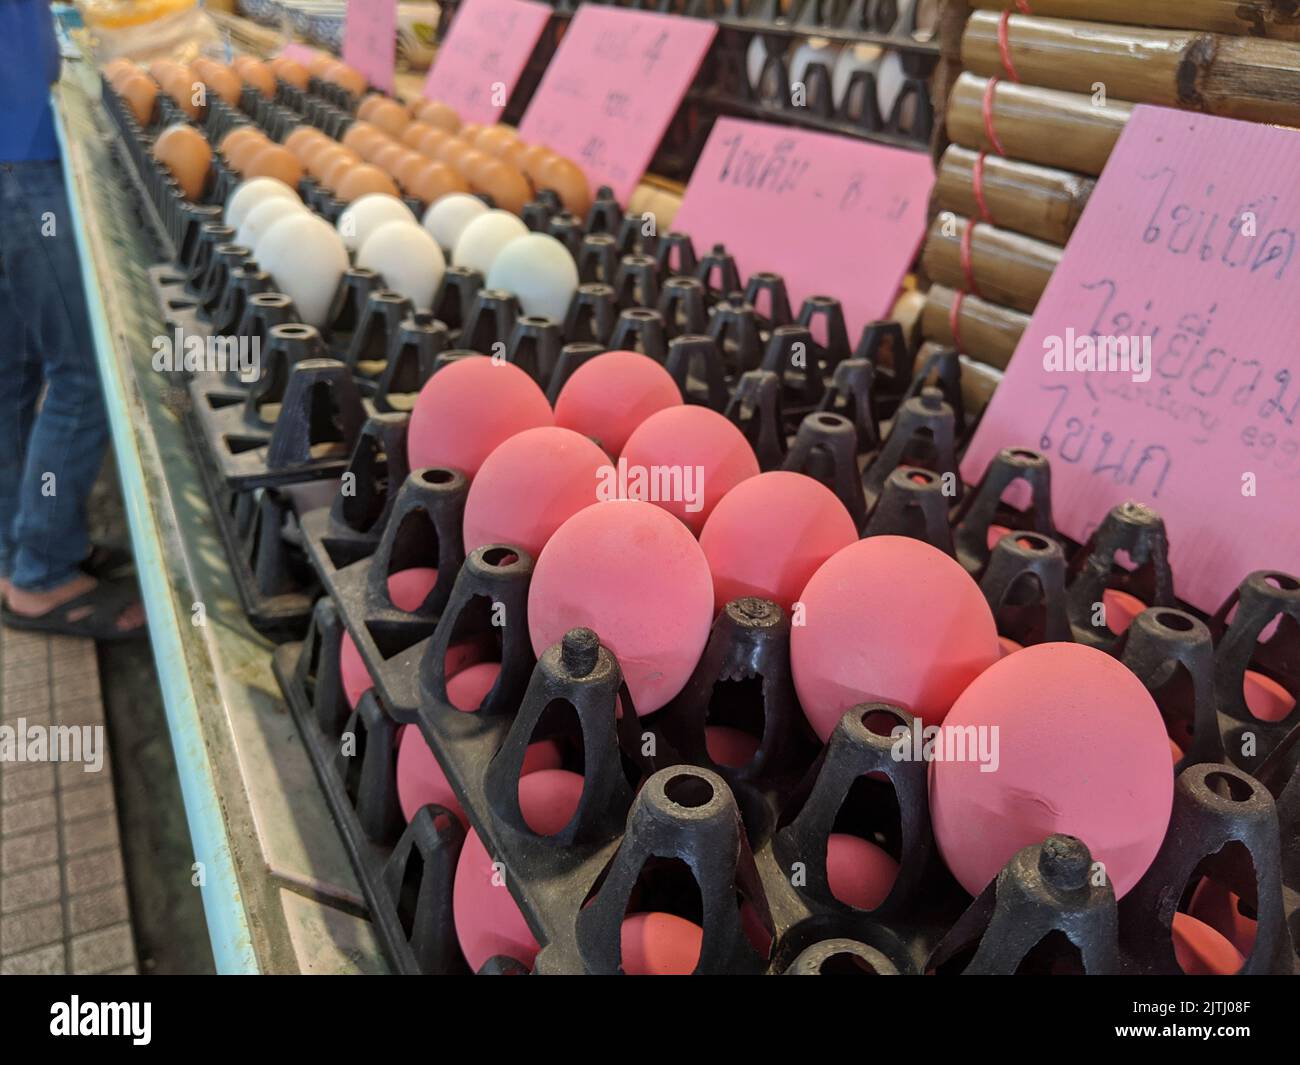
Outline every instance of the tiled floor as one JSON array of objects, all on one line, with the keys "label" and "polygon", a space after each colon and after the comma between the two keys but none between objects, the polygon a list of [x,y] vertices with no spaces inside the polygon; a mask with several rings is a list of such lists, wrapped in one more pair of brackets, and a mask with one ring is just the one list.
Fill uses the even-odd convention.
[{"label": "tiled floor", "polygon": [[0,727],[33,741],[38,728],[52,741],[58,726],[94,727],[104,763],[88,773],[85,761],[12,760],[12,756],[0,758],[0,973],[136,973],[137,965],[122,858],[95,649],[89,640],[46,636],[0,629]]}]

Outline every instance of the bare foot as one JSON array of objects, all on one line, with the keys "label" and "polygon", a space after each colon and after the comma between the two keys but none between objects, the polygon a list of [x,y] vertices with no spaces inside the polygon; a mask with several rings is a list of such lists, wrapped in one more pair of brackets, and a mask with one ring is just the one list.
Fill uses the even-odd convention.
[{"label": "bare foot", "polygon": [[[6,580],[4,590],[8,607],[13,613],[29,617],[41,616],[69,601],[94,589],[98,582],[88,575],[80,574],[64,584],[53,589],[37,592],[21,589]],[[136,602],[128,606],[116,619],[116,628],[120,631],[128,631],[144,625],[145,617],[142,603]],[[67,616],[70,623],[82,620],[92,612],[92,607],[84,606],[73,611]]]}]

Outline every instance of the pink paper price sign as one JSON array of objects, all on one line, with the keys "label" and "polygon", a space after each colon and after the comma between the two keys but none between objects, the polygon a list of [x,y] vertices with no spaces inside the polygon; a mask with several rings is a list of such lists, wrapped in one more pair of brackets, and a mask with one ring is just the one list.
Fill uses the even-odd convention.
[{"label": "pink paper price sign", "polygon": [[396,12],[397,0],[347,0],[342,55],[343,61],[367,77],[370,84],[391,93],[395,86]]},{"label": "pink paper price sign", "polygon": [[1110,508],[1129,499],[1151,505],[1167,522],[1176,595],[1201,609],[1213,611],[1250,570],[1300,571],[1300,303],[1296,296],[1300,265],[1294,256],[1300,225],[1300,133],[1268,126],[1140,105],[1135,108],[980,425],[961,470],[974,483],[1000,447],[1034,446],[1051,459],[1055,521],[1068,536],[1084,541]]},{"label": "pink paper price sign", "polygon": [[593,187],[608,185],[625,205],[645,171],[716,33],[716,24],[707,21],[587,4],[579,8],[542,80],[519,127],[523,141],[541,143],[578,163]]},{"label": "pink paper price sign", "polygon": [[491,125],[498,121],[552,12],[549,6],[529,0],[463,0],[446,37],[440,46],[423,88],[423,97],[441,101],[455,109],[463,122]]},{"label": "pink paper price sign", "polygon": [[889,315],[903,277],[925,234],[927,202],[935,176],[927,155],[833,135],[722,117],[716,122],[690,180],[672,228],[689,233],[698,252],[721,242],[734,255],[742,277],[763,270],[782,274],[795,307],[810,295],[829,295],[841,300],[851,337],[855,337],[866,322]]}]

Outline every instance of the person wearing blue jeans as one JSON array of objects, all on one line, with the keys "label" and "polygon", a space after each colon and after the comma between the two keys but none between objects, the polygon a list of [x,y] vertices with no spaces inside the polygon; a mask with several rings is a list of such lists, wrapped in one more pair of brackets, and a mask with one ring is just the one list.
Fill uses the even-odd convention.
[{"label": "person wearing blue jeans", "polygon": [[109,549],[92,547],[87,534],[87,500],[100,469],[108,440],[107,423],[94,355],[70,213],[63,182],[48,90],[59,72],[59,54],[48,0],[0,0],[0,586],[4,623],[10,627],[114,639],[141,634],[145,622],[133,580],[106,576],[128,561]]}]

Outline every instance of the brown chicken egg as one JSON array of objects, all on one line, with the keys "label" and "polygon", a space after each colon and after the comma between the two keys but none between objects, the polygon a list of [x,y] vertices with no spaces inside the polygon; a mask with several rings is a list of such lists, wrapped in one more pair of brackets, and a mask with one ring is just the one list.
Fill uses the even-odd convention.
[{"label": "brown chicken egg", "polygon": [[175,123],[160,133],[153,146],[153,154],[168,170],[178,183],[185,197],[192,201],[199,199],[203,193],[210,167],[212,156],[211,148],[206,138],[195,128],[185,123]]},{"label": "brown chicken egg", "polygon": [[459,116],[454,109],[440,101],[429,100],[420,105],[417,109],[416,115],[422,121],[453,134],[458,132],[461,127]]},{"label": "brown chicken egg", "polygon": [[439,147],[452,136],[444,130],[434,127],[428,127],[417,143],[416,149],[426,156],[432,159],[437,159]]},{"label": "brown chicken egg", "polygon": [[418,120],[413,120],[400,132],[399,139],[410,148],[418,151],[421,140],[428,133],[434,131],[434,127]]},{"label": "brown chicken egg", "polygon": [[174,60],[164,58],[152,61],[147,68],[149,74],[161,85],[163,78],[168,72],[183,68],[182,64]]},{"label": "brown chicken egg", "polygon": [[337,197],[344,202],[350,203],[362,196],[374,193],[386,193],[395,197],[401,194],[390,176],[375,166],[363,163],[351,168],[342,176],[335,191]]},{"label": "brown chicken egg", "polygon": [[326,71],[337,60],[330,54],[316,49],[311,59],[305,64],[310,76],[323,78]]},{"label": "brown chicken egg", "polygon": [[387,98],[381,93],[368,93],[363,97],[358,106],[356,112],[356,119],[369,122],[371,114],[376,106],[384,101]]},{"label": "brown chicken egg", "polygon": [[123,79],[129,74],[137,72],[137,66],[132,60],[122,57],[108,61],[101,69],[102,76],[112,85],[116,86],[119,80]]},{"label": "brown chicken egg", "polygon": [[431,162],[426,157],[417,152],[408,150],[400,159],[391,172],[392,175],[402,189],[409,191],[415,175]]},{"label": "brown chicken egg", "polygon": [[226,157],[228,164],[234,169],[242,174],[260,151],[272,142],[259,130],[254,130],[254,136],[239,142],[231,148]]},{"label": "brown chicken egg", "polygon": [[336,192],[345,175],[353,168],[365,164],[350,154],[336,154],[327,152],[321,154],[328,160],[324,166],[320,180],[322,184],[329,189]]},{"label": "brown chicken egg", "polygon": [[530,146],[521,140],[516,139],[504,147],[497,155],[501,160],[512,166],[527,176],[527,172],[524,165],[523,159]]},{"label": "brown chicken egg", "polygon": [[308,69],[291,57],[282,55],[270,60],[269,65],[276,78],[289,85],[300,90],[307,90],[310,75]]},{"label": "brown chicken egg", "polygon": [[414,173],[406,189],[408,193],[426,204],[431,204],[447,194],[453,192],[469,193],[470,189],[469,185],[458,173],[445,163],[425,159],[423,167]]},{"label": "brown chicken egg", "polygon": [[368,160],[373,165],[390,174],[408,149],[398,142],[390,139],[385,139],[384,143],[377,147],[371,154]]},{"label": "brown chicken egg", "polygon": [[117,91],[129,108],[136,120],[142,126],[146,126],[151,122],[155,110],[158,87],[151,77],[141,72],[134,72],[122,79],[117,87]]},{"label": "brown chicken egg", "polygon": [[322,132],[307,124],[303,123],[293,128],[284,140],[283,145],[297,156],[304,166],[306,161],[303,154],[309,146],[324,142],[329,140]]},{"label": "brown chicken egg", "polygon": [[540,178],[542,167],[553,158],[556,157],[554,152],[545,145],[539,143],[527,146],[518,159],[517,163],[532,180],[535,186]]},{"label": "brown chicken egg", "polygon": [[479,174],[485,165],[494,160],[484,152],[472,147],[468,147],[462,152],[454,165],[459,172],[469,181],[472,187],[477,187]]},{"label": "brown chicken egg", "polygon": [[232,152],[236,150],[243,143],[260,139],[261,135],[260,130],[250,124],[237,126],[224,135],[218,145],[218,151],[222,157],[228,160]]},{"label": "brown chicken egg", "polygon": [[581,169],[572,161],[557,155],[543,165],[536,184],[539,189],[549,188],[554,190],[561,200],[567,210],[580,217],[584,218],[591,204],[591,195],[587,178]]},{"label": "brown chicken egg", "polygon": [[532,199],[531,187],[521,172],[496,158],[488,156],[485,162],[478,165],[472,184],[476,190],[491,197],[497,207],[520,215],[525,205]]},{"label": "brown chicken egg", "polygon": [[410,116],[402,105],[392,99],[383,99],[372,108],[368,117],[369,121],[389,135],[395,137],[399,137],[410,122]]},{"label": "brown chicken egg", "polygon": [[437,160],[446,164],[459,171],[459,160],[464,153],[471,150],[471,146],[457,136],[449,135],[436,147],[434,156]]},{"label": "brown chicken egg", "polygon": [[497,125],[481,129],[474,139],[474,146],[490,155],[499,157],[505,148],[519,139],[517,133],[508,127],[501,125]]},{"label": "brown chicken egg", "polygon": [[342,136],[340,143],[359,154],[363,158],[368,158],[370,153],[388,140],[385,134],[367,121],[359,120],[352,124]]},{"label": "brown chicken egg", "polygon": [[229,105],[238,106],[241,91],[241,81],[230,69],[216,63],[209,63],[200,75],[210,95],[216,96]]},{"label": "brown chicken egg", "polygon": [[328,66],[322,76],[323,80],[338,85],[353,96],[360,95],[366,90],[367,80],[363,74],[351,67],[339,61],[335,61]]},{"label": "brown chicken egg", "polygon": [[276,178],[291,188],[296,188],[303,175],[303,165],[288,148],[270,143],[251,157],[243,172],[245,178],[264,177]]},{"label": "brown chicken egg", "polygon": [[353,153],[348,149],[334,142],[330,142],[315,153],[307,164],[308,171],[311,175],[319,180],[324,181],[326,171],[340,158],[349,161],[353,160]]},{"label": "brown chicken egg", "polygon": [[189,67],[178,64],[173,68],[166,68],[159,83],[164,92],[191,118],[198,118],[202,110],[197,100],[204,98],[205,92],[198,91],[200,84]]},{"label": "brown chicken egg", "polygon": [[263,96],[269,98],[274,97],[276,90],[275,77],[269,66],[251,56],[237,56],[232,63],[235,72],[243,82],[252,86]]},{"label": "brown chicken egg", "polygon": [[335,142],[324,136],[320,138],[307,141],[299,145],[299,150],[295,153],[307,172],[312,174],[312,166],[317,156],[327,149],[337,146]]}]

